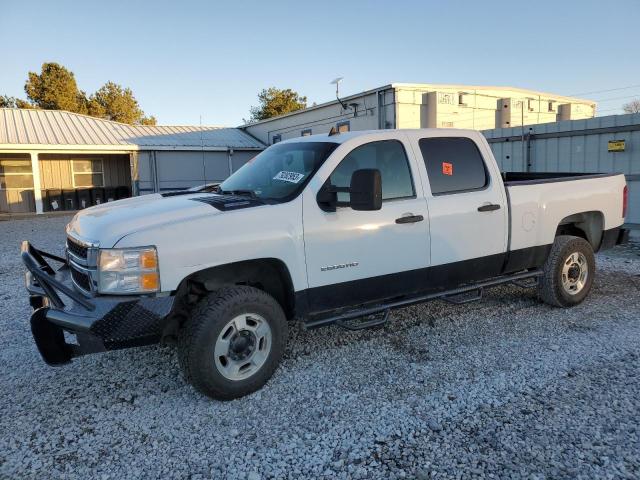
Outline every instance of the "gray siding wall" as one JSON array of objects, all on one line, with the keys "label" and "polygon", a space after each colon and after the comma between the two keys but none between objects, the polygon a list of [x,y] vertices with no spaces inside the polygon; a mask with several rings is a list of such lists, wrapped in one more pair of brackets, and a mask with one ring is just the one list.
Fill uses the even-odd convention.
[{"label": "gray siding wall", "polygon": [[[629,114],[594,118],[586,120],[565,121],[514,128],[487,130],[482,132],[488,140],[501,170],[506,171],[527,171],[527,165],[530,172],[590,172],[625,173],[629,189],[629,208],[627,223],[640,224],[640,114]],[[608,142],[612,140],[625,140],[625,148],[623,152],[608,152]],[[525,140],[522,142],[523,131]]]},{"label": "gray siding wall", "polygon": [[234,150],[230,158],[228,151],[151,151],[139,152],[137,156],[139,189],[141,195],[156,191],[156,181],[158,191],[179,190],[203,184],[222,181],[252,158],[257,155],[260,151],[252,151]]}]

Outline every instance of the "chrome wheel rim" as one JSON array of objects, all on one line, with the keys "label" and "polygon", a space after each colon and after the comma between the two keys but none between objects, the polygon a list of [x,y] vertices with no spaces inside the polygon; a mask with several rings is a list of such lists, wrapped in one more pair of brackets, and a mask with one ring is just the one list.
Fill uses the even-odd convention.
[{"label": "chrome wheel rim", "polygon": [[243,380],[253,375],[265,364],[272,346],[272,331],[264,317],[254,313],[248,313],[239,315],[230,320],[221,331],[216,341],[214,352],[214,359],[217,370],[226,378],[233,381]]},{"label": "chrome wheel rim", "polygon": [[589,272],[587,260],[584,254],[580,252],[574,252],[567,257],[563,265],[562,272],[562,284],[565,291],[571,295],[575,295],[582,291],[586,284]]}]

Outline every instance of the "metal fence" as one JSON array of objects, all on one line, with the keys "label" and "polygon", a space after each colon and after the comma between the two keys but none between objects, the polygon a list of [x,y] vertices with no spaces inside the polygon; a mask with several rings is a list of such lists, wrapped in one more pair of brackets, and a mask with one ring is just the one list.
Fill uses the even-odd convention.
[{"label": "metal fence", "polygon": [[556,172],[617,172],[625,174],[629,188],[629,209],[626,222],[633,228],[640,228],[640,113],[634,114],[616,115],[583,120],[564,121],[520,127],[487,130],[482,132],[489,142],[501,170],[506,171]]}]

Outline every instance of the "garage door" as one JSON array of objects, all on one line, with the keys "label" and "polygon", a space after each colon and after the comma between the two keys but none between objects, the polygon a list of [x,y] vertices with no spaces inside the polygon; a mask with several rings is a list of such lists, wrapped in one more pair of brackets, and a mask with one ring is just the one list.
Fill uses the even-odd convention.
[{"label": "garage door", "polygon": [[157,174],[158,184],[160,191],[183,189],[202,184],[222,181],[229,176],[229,160],[226,152],[169,152],[157,151],[156,156]]},{"label": "garage door", "polygon": [[233,172],[237,171],[240,168],[250,160],[261,152],[255,151],[234,151],[232,158],[232,162]]}]

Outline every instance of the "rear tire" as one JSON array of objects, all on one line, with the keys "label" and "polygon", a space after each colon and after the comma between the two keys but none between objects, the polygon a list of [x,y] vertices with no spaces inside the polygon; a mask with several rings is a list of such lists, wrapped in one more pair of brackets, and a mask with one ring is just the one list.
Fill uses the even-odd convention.
[{"label": "rear tire", "polygon": [[555,238],[551,251],[543,267],[544,275],[539,279],[538,288],[539,297],[546,303],[558,307],[567,308],[581,303],[588,294],[592,286],[595,273],[595,260],[593,250],[589,242],[582,238],[568,235],[562,235]]},{"label": "rear tire", "polygon": [[270,378],[280,363],[287,339],[287,323],[284,312],[276,300],[264,291],[248,286],[235,286],[223,288],[204,297],[197,305],[190,318],[180,330],[178,341],[178,357],[185,379],[201,392],[214,399],[229,400],[241,397],[260,389]]}]

